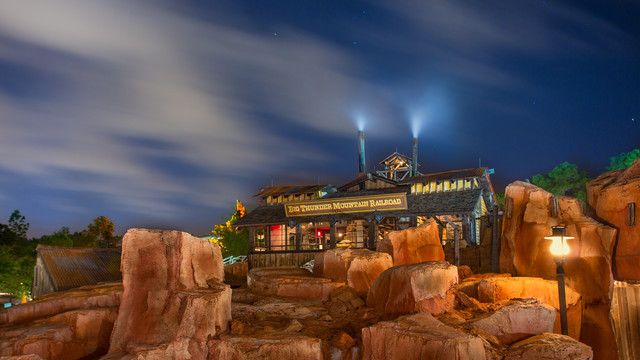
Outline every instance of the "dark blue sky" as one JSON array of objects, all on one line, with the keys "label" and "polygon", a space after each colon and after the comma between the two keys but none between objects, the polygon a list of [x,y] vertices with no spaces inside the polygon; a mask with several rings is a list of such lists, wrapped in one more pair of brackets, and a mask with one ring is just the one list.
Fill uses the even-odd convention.
[{"label": "dark blue sky", "polygon": [[341,185],[357,175],[356,133],[358,121],[365,124],[368,169],[396,149],[409,155],[413,129],[419,134],[421,171],[426,173],[478,166],[478,162],[495,169],[494,186],[500,192],[510,182],[548,171],[562,161],[571,161],[594,176],[605,170],[611,156],[640,147],[640,4],[636,1],[537,1],[518,0],[348,1],[112,1],[95,4],[77,0],[39,2],[26,0],[0,4],[0,222],[6,222],[13,209],[20,209],[31,224],[30,237],[51,233],[66,225],[78,232],[102,214],[114,220],[118,234],[133,226],[178,229],[204,236],[240,200],[253,207],[257,190],[264,185],[323,182]]}]

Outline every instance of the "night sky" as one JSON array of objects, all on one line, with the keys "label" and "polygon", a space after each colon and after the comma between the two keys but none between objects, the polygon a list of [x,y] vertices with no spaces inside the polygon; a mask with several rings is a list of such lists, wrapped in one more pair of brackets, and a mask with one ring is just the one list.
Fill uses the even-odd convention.
[{"label": "night sky", "polygon": [[562,161],[574,162],[593,177],[606,170],[610,157],[640,147],[640,1],[433,0],[425,1],[179,1],[41,1],[19,0],[0,3],[0,222],[6,223],[12,211],[18,208],[31,224],[30,237],[53,233],[65,225],[78,232],[101,214],[113,220],[120,235],[130,227],[177,229],[203,236],[232,211],[238,198],[252,208],[258,188],[274,184],[345,183],[357,175],[356,127],[365,126],[368,171],[394,150],[410,155],[412,131],[418,134],[420,171],[426,173],[482,166],[496,169],[492,179],[498,193],[509,183],[547,172]]}]

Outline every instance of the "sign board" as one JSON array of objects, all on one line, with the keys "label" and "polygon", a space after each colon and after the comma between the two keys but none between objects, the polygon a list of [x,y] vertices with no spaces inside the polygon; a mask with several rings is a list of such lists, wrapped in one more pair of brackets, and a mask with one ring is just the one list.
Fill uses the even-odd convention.
[{"label": "sign board", "polygon": [[318,215],[324,215],[346,213],[351,213],[381,211],[406,210],[407,208],[406,194],[403,193],[399,194],[391,194],[351,197],[328,199],[323,199],[288,203],[284,204],[285,208],[285,213],[287,217]]}]

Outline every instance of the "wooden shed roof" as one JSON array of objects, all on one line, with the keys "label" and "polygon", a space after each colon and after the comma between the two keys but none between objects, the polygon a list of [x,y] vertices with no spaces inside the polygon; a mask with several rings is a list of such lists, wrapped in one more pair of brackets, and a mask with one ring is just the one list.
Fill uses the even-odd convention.
[{"label": "wooden shed roof", "polygon": [[293,195],[300,194],[313,193],[322,190],[328,186],[328,184],[316,184],[312,185],[297,185],[275,186],[270,186],[260,190],[255,196],[265,197],[268,196]]},{"label": "wooden shed roof", "polygon": [[38,245],[36,249],[38,255],[41,259],[46,270],[48,272],[56,291],[64,290],[85,285],[95,284],[99,282],[113,281],[122,280],[122,275],[120,271],[121,255],[121,251],[117,249],[79,248]]},{"label": "wooden shed roof", "polygon": [[[407,194],[407,210],[397,211],[387,211],[381,212],[384,217],[395,216],[399,217],[410,216],[426,216],[468,214],[474,211],[483,193],[482,189],[471,189],[473,190],[453,191],[415,195]],[[347,213],[327,215],[296,217],[286,217],[283,203],[258,207],[234,224],[239,227],[274,224],[287,224],[291,220],[297,223],[328,221],[332,218],[346,221],[360,219],[368,213]],[[334,198],[396,193],[406,193],[408,187],[402,186],[398,188],[393,188],[336,193],[329,194],[322,199]]]}]

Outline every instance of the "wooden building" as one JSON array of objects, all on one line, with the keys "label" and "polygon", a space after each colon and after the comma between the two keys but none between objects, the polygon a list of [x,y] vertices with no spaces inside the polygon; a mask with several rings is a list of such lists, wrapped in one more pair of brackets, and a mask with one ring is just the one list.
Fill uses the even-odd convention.
[{"label": "wooden building", "polygon": [[[476,168],[407,177],[398,172],[361,173],[356,179],[336,188],[326,185],[306,186],[270,187],[262,190],[256,195],[261,198],[260,205],[234,225],[249,228],[250,240],[249,262],[251,267],[286,265],[300,265],[313,258],[316,252],[335,247],[338,242],[350,242],[352,247],[375,249],[376,243],[390,231],[419,225],[433,217],[440,226],[443,244],[449,241],[456,241],[456,247],[462,240],[471,245],[478,244],[480,236],[480,218],[487,215],[494,208],[495,198],[489,177],[493,170],[485,168]],[[403,161],[409,158],[394,157]],[[397,181],[399,175],[403,180]]]},{"label": "wooden building", "polygon": [[121,251],[117,249],[84,248],[62,247],[38,245],[36,249],[37,254],[32,287],[32,297],[36,298],[47,293],[62,291],[85,285],[92,285],[101,282],[122,280],[122,275],[120,271]]}]

